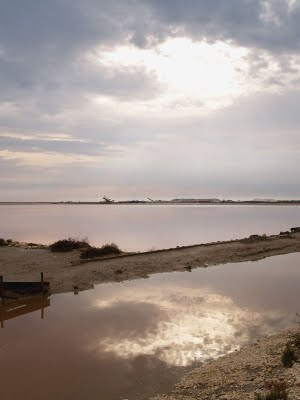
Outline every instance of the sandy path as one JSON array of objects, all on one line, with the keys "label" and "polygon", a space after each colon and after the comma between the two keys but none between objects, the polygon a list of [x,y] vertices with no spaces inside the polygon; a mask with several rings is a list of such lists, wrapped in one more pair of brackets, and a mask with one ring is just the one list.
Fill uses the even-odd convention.
[{"label": "sandy path", "polygon": [[40,271],[45,273],[45,280],[51,281],[51,289],[53,293],[73,291],[75,285],[81,290],[87,289],[100,282],[122,281],[131,279],[144,278],[153,273],[167,272],[191,268],[204,267],[224,263],[258,260],[266,257],[300,251],[300,233],[296,233],[289,237],[271,236],[264,240],[223,242],[165,251],[99,261],[80,264],[79,253],[75,251],[68,253],[52,253],[46,249],[27,249],[11,247],[0,247],[0,275],[3,275],[5,280],[39,280]]}]

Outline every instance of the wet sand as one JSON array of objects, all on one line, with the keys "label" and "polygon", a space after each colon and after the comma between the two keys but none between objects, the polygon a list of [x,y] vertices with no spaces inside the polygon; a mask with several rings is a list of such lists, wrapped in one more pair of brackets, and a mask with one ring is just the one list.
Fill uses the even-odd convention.
[{"label": "wet sand", "polygon": [[40,272],[44,272],[44,279],[51,282],[51,293],[59,293],[92,288],[96,284],[104,282],[115,282],[141,278],[147,278],[150,274],[183,270],[235,262],[254,261],[267,257],[300,251],[300,232],[285,236],[275,235],[266,237],[262,239],[247,239],[198,245],[167,250],[144,253],[107,259],[81,261],[79,251],[73,251],[69,253],[53,253],[48,249],[32,249],[21,247],[0,247],[0,275],[4,276],[5,281],[34,281],[40,279]]}]

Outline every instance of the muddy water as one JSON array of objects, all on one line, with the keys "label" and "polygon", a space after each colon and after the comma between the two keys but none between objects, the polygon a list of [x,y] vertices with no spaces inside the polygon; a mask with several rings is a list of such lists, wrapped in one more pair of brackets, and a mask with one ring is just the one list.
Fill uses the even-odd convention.
[{"label": "muddy water", "polygon": [[154,275],[148,279],[116,284],[104,284],[77,295],[71,294],[58,295],[25,305],[17,304],[15,308],[7,307],[0,312],[3,327],[0,331],[0,372],[1,396],[5,399],[82,400],[115,400],[119,399],[142,400],[161,392],[168,392],[173,384],[185,373],[200,363],[227,353],[264,335],[279,331],[294,323],[300,302],[300,255],[298,253],[265,259],[259,262],[240,263],[182,272]]},{"label": "muddy water", "polygon": [[92,244],[100,245],[104,243],[115,242],[124,250],[132,251],[175,247],[181,245],[185,245],[241,238],[254,234],[276,234],[291,227],[300,225],[300,206],[281,206],[211,205],[170,206],[146,205],[127,206],[123,205],[106,206],[94,205],[0,205],[1,236],[21,241],[44,243],[47,244],[59,239],[71,236],[80,237],[88,237]]}]

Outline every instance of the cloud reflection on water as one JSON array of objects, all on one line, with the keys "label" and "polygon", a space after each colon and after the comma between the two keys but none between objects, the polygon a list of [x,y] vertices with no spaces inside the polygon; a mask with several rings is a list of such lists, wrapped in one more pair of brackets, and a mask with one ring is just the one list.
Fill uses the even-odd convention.
[{"label": "cloud reflection on water", "polygon": [[219,356],[234,350],[256,337],[268,334],[274,331],[274,325],[283,325],[287,323],[285,315],[278,311],[266,311],[262,313],[240,307],[230,298],[207,290],[191,288],[171,288],[160,287],[151,289],[151,296],[141,288],[137,288],[133,291],[129,289],[125,293],[122,290],[122,298],[115,295],[96,303],[97,309],[110,309],[121,304],[125,294],[127,303],[138,304],[136,303],[150,304],[161,310],[162,315],[155,328],[144,332],[129,336],[125,333],[120,332],[116,335],[99,338],[96,344],[91,345],[92,350],[96,349],[100,352],[113,352],[119,357],[128,359],[143,355],[154,356],[172,366],[188,366],[195,362],[202,362]]},{"label": "cloud reflection on water", "polygon": [[[114,400],[122,398],[145,400],[159,393],[167,393],[182,376],[203,361],[229,352],[266,334],[278,332],[297,321],[296,313],[299,303],[300,285],[299,253],[268,258],[257,262],[238,263],[197,270],[152,275],[149,279],[142,279],[120,283],[102,284],[77,296],[66,294],[51,296],[51,306],[45,311],[45,318],[41,321],[39,312],[22,315],[5,323],[5,329],[0,329],[0,349],[1,371],[3,397],[18,399],[35,388],[32,399],[99,399]],[[14,384],[18,374],[18,385]]]}]

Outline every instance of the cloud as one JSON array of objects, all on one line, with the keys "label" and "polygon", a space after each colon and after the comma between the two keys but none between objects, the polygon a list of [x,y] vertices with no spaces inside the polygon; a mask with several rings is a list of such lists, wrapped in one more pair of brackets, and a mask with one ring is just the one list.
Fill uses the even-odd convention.
[{"label": "cloud", "polygon": [[[101,64],[95,65],[89,56],[100,46],[109,49],[122,45],[133,44],[153,47],[158,42],[163,42],[170,36],[189,36],[198,41],[231,41],[240,46],[252,47],[252,55],[248,60],[252,66],[253,71],[259,69],[263,72],[271,66],[265,54],[259,54],[259,50],[269,51],[281,57],[286,53],[299,51],[300,32],[299,23],[300,9],[296,2],[284,0],[269,1],[265,0],[235,0],[189,1],[184,3],[178,0],[166,1],[149,0],[99,1],[88,0],[83,4],[79,1],[55,0],[45,5],[35,0],[24,2],[16,0],[12,2],[5,1],[2,7],[0,19],[0,101],[23,105],[34,104],[42,112],[56,114],[68,107],[80,107],[92,94],[132,100],[158,97],[162,89],[153,73],[140,66],[116,66],[108,68]],[[281,71],[291,71],[293,67],[286,55],[284,60],[280,57]],[[269,84],[279,86],[283,84],[281,79],[270,77]]]},{"label": "cloud", "polygon": [[21,152],[42,153],[44,152],[79,155],[105,155],[108,146],[98,143],[79,140],[48,139],[25,138],[21,138],[9,136],[0,136],[0,145],[1,151],[16,152]]},{"label": "cloud", "polygon": [[161,29],[167,33],[182,31],[198,40],[205,38],[209,40],[231,40],[243,46],[265,49],[276,52],[284,52],[289,51],[298,52],[300,44],[300,29],[299,25],[300,11],[299,3],[285,0],[217,0],[205,1],[192,0],[185,2],[178,0],[144,0],[145,5],[151,7],[155,19],[160,22]]},{"label": "cloud", "polygon": [[29,0],[26,4],[22,1],[6,2],[2,5],[0,20],[0,84],[1,88],[0,101],[21,104],[36,104],[39,109],[50,114],[59,112],[65,107],[78,106],[85,101],[86,96],[97,93],[114,97],[128,98],[137,97],[143,98],[153,94],[157,89],[155,80],[141,69],[134,68],[120,69],[122,68],[108,69],[94,66],[86,60],[86,54],[92,51],[95,46],[102,45],[107,46],[126,41],[128,35],[126,25],[129,19],[125,2],[123,6],[116,2],[98,2],[88,1],[84,6],[78,1],[70,2],[65,0],[49,2],[47,6],[35,0]]},{"label": "cloud", "polygon": [[[10,191],[13,184],[22,186],[25,179],[33,185],[43,184],[38,171],[43,170],[49,184],[60,193],[63,182],[71,182],[74,188],[106,186],[115,193],[138,192],[137,187],[154,187],[161,193],[164,187],[196,188],[199,183],[260,184],[267,182],[277,185],[283,182],[296,184],[294,171],[299,163],[299,115],[298,111],[300,80],[300,2],[289,0],[191,0],[184,2],[177,0],[96,0],[54,0],[45,4],[37,0],[6,0],[1,4],[0,25],[0,140],[1,188]],[[31,188],[24,185],[24,193],[31,194]]]}]

